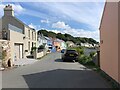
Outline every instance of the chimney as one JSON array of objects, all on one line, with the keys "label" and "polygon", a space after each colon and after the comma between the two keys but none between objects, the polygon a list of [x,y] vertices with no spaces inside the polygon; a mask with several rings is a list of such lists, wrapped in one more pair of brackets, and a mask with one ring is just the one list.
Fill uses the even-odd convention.
[{"label": "chimney", "polygon": [[5,6],[4,11],[4,16],[14,16],[14,11],[12,7],[12,5],[9,5],[9,4]]}]

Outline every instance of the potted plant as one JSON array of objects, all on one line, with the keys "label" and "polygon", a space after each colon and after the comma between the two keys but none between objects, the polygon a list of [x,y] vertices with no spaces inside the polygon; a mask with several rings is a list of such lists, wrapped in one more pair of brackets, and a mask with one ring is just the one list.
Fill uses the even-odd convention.
[{"label": "potted plant", "polygon": [[32,47],[30,52],[32,55],[35,50],[36,52],[37,47]]}]

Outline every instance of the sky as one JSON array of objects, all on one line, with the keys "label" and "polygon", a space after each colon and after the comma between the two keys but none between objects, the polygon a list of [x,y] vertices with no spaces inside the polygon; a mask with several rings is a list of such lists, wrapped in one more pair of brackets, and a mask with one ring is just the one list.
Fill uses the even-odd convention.
[{"label": "sky", "polygon": [[15,13],[15,17],[16,17],[26,24],[30,26],[31,28],[35,28],[37,30],[43,29],[47,29],[48,31],[52,31],[56,33],[66,33],[70,34],[75,37],[85,37],[92,38],[98,41],[99,41],[99,28],[103,11],[104,5],[105,4],[103,0],[103,2],[92,2],[88,1],[90,2],[0,2],[0,17],[2,17],[4,12],[3,11],[3,7],[4,9],[5,5],[10,4],[12,5]]}]

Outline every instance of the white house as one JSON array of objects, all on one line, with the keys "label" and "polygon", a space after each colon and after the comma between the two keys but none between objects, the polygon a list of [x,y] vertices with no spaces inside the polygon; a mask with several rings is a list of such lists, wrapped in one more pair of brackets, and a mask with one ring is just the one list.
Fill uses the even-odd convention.
[{"label": "white house", "polygon": [[47,39],[42,33],[38,33],[37,40],[37,47],[38,47],[42,45],[45,45],[43,46],[47,47]]},{"label": "white house", "polygon": [[91,44],[87,43],[81,43],[81,46],[88,47],[95,47]]},{"label": "white house", "polygon": [[72,47],[76,45],[71,41],[66,41],[66,43],[68,47]]},{"label": "white house", "polygon": [[67,45],[62,39],[60,43],[61,47],[61,50],[64,49],[68,48],[67,47]]}]

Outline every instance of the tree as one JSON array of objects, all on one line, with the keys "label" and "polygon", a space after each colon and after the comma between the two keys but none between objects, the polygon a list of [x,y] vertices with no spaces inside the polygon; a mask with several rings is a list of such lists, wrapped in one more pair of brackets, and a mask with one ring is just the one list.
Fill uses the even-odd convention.
[{"label": "tree", "polygon": [[56,38],[63,40],[66,42],[67,41],[71,41],[78,45],[81,45],[81,43],[86,43],[92,44],[96,44],[100,43],[98,42],[92,38],[80,37],[73,37],[72,35],[65,33],[66,34],[59,33],[57,34],[51,31],[48,31],[44,29],[42,29],[38,31],[38,34],[41,33],[45,36],[49,37]]}]

